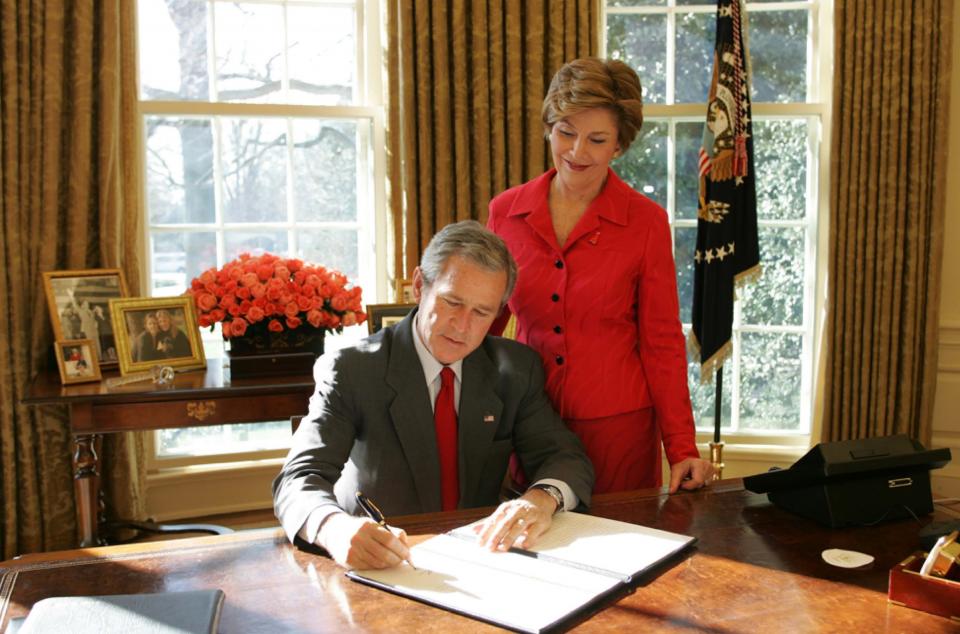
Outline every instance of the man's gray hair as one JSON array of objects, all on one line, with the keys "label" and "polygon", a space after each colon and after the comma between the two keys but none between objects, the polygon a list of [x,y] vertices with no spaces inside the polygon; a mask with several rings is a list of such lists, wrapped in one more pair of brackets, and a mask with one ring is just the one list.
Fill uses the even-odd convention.
[{"label": "man's gray hair", "polygon": [[506,288],[501,303],[501,307],[506,304],[512,293],[517,277],[517,265],[502,239],[475,220],[467,220],[447,225],[434,235],[422,256],[420,264],[420,270],[424,280],[424,285],[430,287],[440,275],[448,259],[453,256],[459,256],[486,270],[493,272],[506,272],[507,276]]}]

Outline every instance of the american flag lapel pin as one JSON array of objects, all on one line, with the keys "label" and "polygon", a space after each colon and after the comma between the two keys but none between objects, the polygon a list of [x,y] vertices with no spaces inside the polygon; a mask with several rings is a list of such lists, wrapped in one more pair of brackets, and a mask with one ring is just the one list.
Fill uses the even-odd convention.
[{"label": "american flag lapel pin", "polygon": [[494,415],[490,414],[485,414],[483,417],[483,422],[486,423],[492,423],[496,420],[495,419]]},{"label": "american flag lapel pin", "polygon": [[595,231],[588,240],[588,242],[592,245],[597,245],[600,235],[600,231]]}]

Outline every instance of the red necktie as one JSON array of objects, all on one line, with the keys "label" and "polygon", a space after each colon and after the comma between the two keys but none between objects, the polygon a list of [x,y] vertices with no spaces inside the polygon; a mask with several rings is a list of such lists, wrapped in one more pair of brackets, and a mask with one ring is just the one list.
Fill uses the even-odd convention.
[{"label": "red necktie", "polygon": [[457,509],[459,495],[459,484],[457,458],[457,415],[454,403],[455,390],[454,381],[455,377],[454,373],[449,367],[445,366],[440,373],[441,381],[441,388],[436,398],[434,411],[435,427],[440,464],[442,509],[445,511]]}]

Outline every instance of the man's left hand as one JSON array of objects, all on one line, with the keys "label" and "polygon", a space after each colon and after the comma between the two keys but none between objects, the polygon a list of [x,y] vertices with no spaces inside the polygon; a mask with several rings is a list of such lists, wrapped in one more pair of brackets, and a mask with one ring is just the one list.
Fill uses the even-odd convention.
[{"label": "man's left hand", "polygon": [[714,477],[714,468],[711,462],[700,458],[687,458],[671,466],[671,474],[669,488],[669,493],[673,494],[680,488],[687,490],[694,490],[710,484]]},{"label": "man's left hand", "polygon": [[501,504],[487,519],[473,527],[478,536],[480,545],[494,551],[506,551],[515,546],[529,548],[550,528],[556,505],[554,498],[540,489],[530,489],[521,497]]}]

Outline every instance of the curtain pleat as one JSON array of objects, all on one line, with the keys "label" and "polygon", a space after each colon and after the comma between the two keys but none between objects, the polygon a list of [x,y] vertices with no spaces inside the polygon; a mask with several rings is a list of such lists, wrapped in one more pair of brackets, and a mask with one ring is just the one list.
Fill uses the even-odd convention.
[{"label": "curtain pleat", "polygon": [[[0,279],[0,296],[8,298],[0,324],[0,544],[3,559],[22,553],[72,547],[77,540],[68,415],[64,407],[27,407],[21,404],[33,375],[47,369],[52,337],[42,277],[44,271],[115,267],[124,268],[131,292],[139,291],[141,238],[140,146],[135,73],[135,5],[121,0],[71,3],[15,0],[0,0],[0,48],[3,54],[0,81],[0,212],[3,229],[0,257],[5,273]],[[143,445],[139,436],[117,433],[103,442],[101,474],[109,507],[125,517],[143,517]]]},{"label": "curtain pleat", "polygon": [[598,52],[599,0],[516,1],[441,0],[389,0],[387,9],[388,53],[388,165],[395,277],[408,277],[419,262],[421,252],[435,232],[448,223],[471,218],[485,221],[489,199],[504,189],[539,175],[550,165],[539,110],[550,79],[564,62]]},{"label": "curtain pleat", "polygon": [[826,358],[824,441],[905,433],[926,443],[930,440],[936,373],[939,298],[945,201],[944,188],[949,97],[949,66],[952,2],[948,0],[919,0],[908,4],[893,0],[837,0],[835,8],[833,135],[831,143],[831,205]]}]

